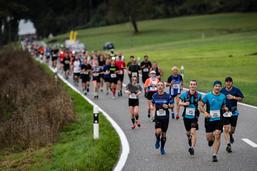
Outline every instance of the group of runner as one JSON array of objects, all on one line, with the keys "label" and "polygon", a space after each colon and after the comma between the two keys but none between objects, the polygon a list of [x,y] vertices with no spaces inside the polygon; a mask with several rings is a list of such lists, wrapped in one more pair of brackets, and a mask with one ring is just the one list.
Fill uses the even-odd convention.
[{"label": "group of runner", "polygon": [[[128,100],[129,112],[132,124],[131,128],[134,129],[141,126],[139,115],[139,96],[143,93],[147,101],[147,115],[155,124],[155,148],[160,150],[161,155],[165,154],[166,133],[169,125],[170,116],[174,119],[180,119],[180,108],[183,107],[182,115],[186,132],[187,141],[189,146],[188,151],[190,155],[194,155],[197,140],[198,120],[201,112],[205,118],[205,124],[206,138],[210,147],[212,147],[212,162],[218,162],[217,155],[221,141],[221,134],[224,130],[224,137],[227,145],[226,150],[229,154],[233,151],[231,146],[234,142],[233,134],[235,133],[239,112],[237,106],[237,102],[242,100],[244,97],[241,91],[233,85],[233,81],[231,77],[225,78],[225,85],[222,89],[222,84],[220,80],[214,81],[212,90],[203,96],[197,89],[197,80],[191,80],[189,84],[189,90],[182,92],[184,85],[182,77],[177,66],[171,67],[171,74],[165,82],[162,79],[163,73],[156,63],[150,62],[147,55],[144,56],[144,60],[139,64],[137,60],[134,56],[130,56],[130,61],[126,64],[124,60],[124,56],[119,52],[116,56],[114,53],[98,52],[82,52],[78,53],[70,51],[59,52],[59,60],[66,79],[72,74],[75,85],[79,86],[80,78],[83,92],[86,96],[89,91],[91,79],[93,84],[93,92],[95,100],[99,98],[99,91],[103,92],[105,88],[106,96],[111,92],[114,99],[123,95],[122,87],[126,68],[130,82],[127,84],[124,92],[128,95]],[[57,67],[57,50],[54,50],[51,56],[52,62],[52,67]],[[47,62],[51,55],[45,55]]]},{"label": "group of runner", "polygon": [[[209,146],[212,147],[212,162],[218,162],[217,153],[218,153],[221,141],[221,134],[224,130],[225,143],[227,144],[226,151],[230,154],[232,151],[231,144],[235,143],[233,135],[235,133],[239,112],[237,106],[237,102],[242,100],[244,97],[241,91],[233,85],[233,79],[230,77],[225,78],[225,86],[222,88],[222,82],[218,80],[214,81],[212,90],[203,96],[200,92],[197,91],[197,80],[191,80],[189,84],[189,90],[182,92],[184,86],[183,83],[183,77],[179,74],[179,70],[177,66],[172,67],[171,72],[172,73],[168,78],[166,82],[162,81],[160,76],[156,71],[151,68],[151,63],[146,56],[145,61],[141,63],[141,67],[142,71],[148,71],[149,77],[142,73],[142,80],[144,84],[144,92],[147,99],[148,117],[153,117],[153,121],[155,122],[155,133],[156,139],[155,144],[155,148],[160,150],[161,155],[165,154],[166,133],[168,128],[170,115],[173,118],[179,119],[180,107],[184,107],[182,114],[187,139],[189,147],[188,151],[190,155],[194,155],[196,145],[198,125],[198,118],[200,117],[200,113],[204,114],[205,120],[205,126],[206,138]],[[126,88],[126,92],[129,96],[129,112],[131,115],[132,126],[130,127],[133,129],[137,126],[141,127],[139,119],[139,102],[138,98],[142,91],[142,89],[138,81],[138,75],[131,76],[131,81]],[[168,86],[168,91],[164,90]],[[177,110],[173,110],[175,106]]]}]

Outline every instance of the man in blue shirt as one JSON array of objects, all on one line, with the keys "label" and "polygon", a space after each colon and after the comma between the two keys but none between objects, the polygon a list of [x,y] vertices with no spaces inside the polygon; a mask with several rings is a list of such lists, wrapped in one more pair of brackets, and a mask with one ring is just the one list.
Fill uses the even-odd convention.
[{"label": "man in blue shirt", "polygon": [[190,155],[194,155],[194,150],[196,143],[196,130],[198,130],[198,118],[200,113],[198,109],[198,104],[200,101],[202,97],[200,93],[196,91],[197,85],[197,84],[196,80],[191,80],[190,83],[189,87],[189,91],[187,91],[181,94],[180,99],[179,105],[182,106],[184,106],[183,115],[182,114],[183,118],[184,124],[186,130],[186,134],[188,138],[189,150]]},{"label": "man in blue shirt", "polygon": [[166,86],[169,87],[169,92],[175,100],[176,104],[176,108],[175,115],[173,111],[174,111],[172,107],[171,111],[172,109],[172,119],[174,119],[176,114],[176,119],[179,119],[180,108],[179,104],[178,106],[180,100],[179,97],[183,88],[183,79],[181,75],[180,73],[179,75],[179,70],[177,66],[175,66],[171,68],[173,74],[168,77]]},{"label": "man in blue shirt", "polygon": [[[212,92],[207,93],[203,98],[201,104],[201,112],[204,113],[205,117],[206,139],[207,137],[208,144],[210,147],[213,146],[213,154],[212,159],[213,163],[218,161],[217,156],[217,154],[219,150],[221,140],[220,140],[223,127],[223,115],[224,111],[228,111],[228,110],[225,104],[226,104],[226,98],[224,94],[220,93],[221,88],[222,84],[219,80],[213,82],[213,88]],[[204,108],[206,105],[206,109]]]},{"label": "man in blue shirt", "polygon": [[226,79],[225,77],[225,87],[221,89],[221,93],[223,93],[226,97],[226,104],[229,110],[229,112],[225,113],[223,120],[224,124],[224,135],[225,141],[227,145],[226,149],[228,153],[231,153],[232,152],[231,145],[234,141],[233,135],[235,131],[237,123],[237,121],[239,113],[237,107],[237,102],[242,100],[245,97],[239,89],[233,86],[233,80],[231,77],[227,77]]},{"label": "man in blue shirt", "polygon": [[160,144],[161,141],[161,146],[160,151],[161,155],[164,155],[165,153],[164,147],[166,142],[166,133],[168,128],[169,122],[169,108],[173,107],[173,102],[172,98],[168,93],[164,92],[164,88],[165,88],[164,82],[160,81],[157,85],[157,87],[158,91],[152,96],[152,100],[155,116],[155,133],[156,139],[155,148],[159,150]]}]

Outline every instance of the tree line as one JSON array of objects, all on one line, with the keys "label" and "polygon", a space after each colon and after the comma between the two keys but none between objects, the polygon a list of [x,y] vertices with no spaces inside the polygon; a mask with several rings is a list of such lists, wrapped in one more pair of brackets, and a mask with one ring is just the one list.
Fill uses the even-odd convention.
[{"label": "tree line", "polygon": [[76,29],[114,24],[126,22],[131,22],[134,34],[140,31],[137,26],[137,21],[147,19],[152,19],[197,14],[207,14],[225,12],[257,12],[257,0],[128,0],[124,1],[120,0],[61,0],[57,1],[53,0],[35,0],[31,1],[23,0],[0,0],[0,20],[1,24],[0,33],[0,46],[9,42],[17,40],[18,26],[18,21],[21,19],[29,19],[34,23],[39,37],[46,37],[51,33],[55,35],[66,32],[72,29]]}]

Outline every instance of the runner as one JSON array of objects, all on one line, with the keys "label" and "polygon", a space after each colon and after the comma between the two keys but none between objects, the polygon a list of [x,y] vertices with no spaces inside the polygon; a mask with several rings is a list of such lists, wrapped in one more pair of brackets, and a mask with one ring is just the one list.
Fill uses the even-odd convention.
[{"label": "runner", "polygon": [[130,55],[130,58],[128,62],[127,63],[127,69],[132,63],[133,59],[134,59],[136,58],[132,55],[131,57]]},{"label": "runner", "polygon": [[[99,65],[102,69],[103,71],[103,68],[106,62],[105,59],[104,55],[101,53],[99,55]],[[104,73],[101,73],[100,76],[100,91],[103,92],[104,80]]]},{"label": "runner", "polygon": [[109,69],[111,65],[111,61],[110,59],[106,59],[106,63],[103,68],[104,77],[103,75],[103,77],[105,82],[106,88],[106,95],[110,94],[109,93],[110,88],[111,90],[110,77],[110,71]]},{"label": "runner", "polygon": [[232,151],[231,144],[235,143],[234,142],[233,134],[235,133],[239,112],[237,108],[237,102],[243,100],[244,96],[241,91],[241,90],[236,87],[233,86],[233,80],[231,77],[227,77],[226,79],[225,77],[225,87],[221,89],[221,93],[223,93],[226,97],[226,104],[230,112],[224,113],[223,117],[224,115],[223,121],[224,119],[224,133],[225,143],[227,144],[226,151],[229,153],[233,152]]},{"label": "runner", "polygon": [[52,51],[52,67],[55,68],[56,68],[57,65],[58,53],[59,50],[56,48],[55,47]]},{"label": "runner", "polygon": [[69,56],[70,55],[66,53],[64,58],[63,61],[63,68],[65,76],[66,81],[69,77],[69,76],[70,72],[69,74],[70,68],[70,60],[71,60]]},{"label": "runner", "polygon": [[[161,81],[157,84],[158,92],[153,95],[152,99],[153,107],[155,115],[155,135],[156,137],[155,148],[158,149],[160,148],[160,154],[163,155],[165,154],[165,150],[164,148],[166,141],[166,133],[168,128],[169,122],[169,111],[168,109],[173,106],[173,102],[172,98],[168,93],[164,92],[165,87],[164,82]],[[161,143],[161,149],[160,146],[160,141]]]},{"label": "runner", "polygon": [[110,79],[111,87],[113,98],[114,99],[116,98],[116,94],[117,82],[118,81],[117,76],[118,68],[115,64],[115,59],[114,57],[111,61],[111,64],[109,69],[110,73]]},{"label": "runner", "polygon": [[129,109],[129,113],[131,114],[131,118],[132,124],[131,128],[134,129],[136,128],[136,126],[140,127],[141,125],[139,118],[139,95],[141,94],[142,88],[137,82],[137,77],[133,76],[135,77],[132,77],[132,82],[128,84],[127,84],[125,92],[127,93],[129,97],[128,101]]},{"label": "runner", "polygon": [[163,74],[163,71],[159,68],[157,63],[155,62],[153,62],[151,70],[154,70],[156,72],[156,76],[160,81]]},{"label": "runner", "polygon": [[156,72],[155,71],[151,71],[150,73],[150,77],[145,81],[144,88],[146,95],[147,100],[148,114],[148,118],[152,117],[152,120],[154,120],[154,116],[151,117],[151,112],[153,109],[152,98],[153,94],[157,92],[158,91],[157,86],[157,82],[158,84],[159,80],[156,76]]},{"label": "runner", "polygon": [[152,66],[152,63],[148,60],[148,56],[146,54],[144,57],[144,61],[141,62],[140,66],[142,73],[142,79],[143,85],[149,76],[149,73]]},{"label": "runner", "polygon": [[92,78],[94,90],[94,99],[98,99],[99,97],[100,81],[100,75],[102,71],[100,66],[99,65],[97,60],[96,59],[93,63],[92,72]]},{"label": "runner", "polygon": [[198,118],[200,113],[198,107],[198,105],[201,99],[202,98],[200,93],[196,91],[197,85],[197,84],[196,80],[191,80],[189,86],[189,91],[185,92],[181,94],[180,99],[179,105],[182,106],[184,106],[183,115],[182,114],[183,118],[184,124],[186,130],[186,134],[188,139],[189,148],[188,150],[190,154],[190,155],[194,155],[194,149],[196,145],[197,136],[196,134],[196,130],[198,130]]},{"label": "runner", "polygon": [[172,119],[174,119],[176,114],[176,120],[177,119],[179,119],[180,106],[178,104],[180,100],[179,98],[181,91],[183,88],[183,79],[181,75],[179,74],[179,70],[177,66],[173,66],[171,70],[172,71],[172,75],[169,76],[167,80],[167,86],[171,87],[169,89],[169,91],[170,95],[175,99],[176,105],[176,113],[175,115],[173,109],[171,109],[172,111]]},{"label": "runner", "polygon": [[88,63],[87,59],[85,58],[82,65],[81,66],[81,74],[80,74],[82,82],[82,90],[85,95],[87,95],[88,91],[89,93],[90,78],[92,66]]},{"label": "runner", "polygon": [[122,96],[122,91],[124,76],[124,69],[126,64],[125,63],[123,59],[124,58],[120,52],[118,55],[118,57],[115,64],[118,68],[117,78],[118,80],[117,84],[118,96]]},{"label": "runner", "polygon": [[[137,76],[135,77],[139,78],[139,75],[140,67],[137,63],[137,60],[134,58],[132,58],[132,62],[128,67],[128,73],[130,81],[131,82],[132,75],[133,76]],[[139,83],[139,79],[138,78],[138,83]]]},{"label": "runner", "polygon": [[78,86],[80,77],[80,68],[81,62],[78,55],[75,56],[75,61],[73,63],[73,78],[75,86]]},{"label": "runner", "polygon": [[[213,82],[213,88],[212,92],[207,93],[203,98],[200,107],[201,105],[201,112],[204,113],[205,117],[205,122],[206,136],[208,143],[209,146],[212,147],[213,151],[212,162],[217,162],[218,161],[217,156],[220,146],[222,129],[223,129],[223,117],[222,113],[223,113],[228,110],[226,106],[225,107],[226,102],[226,98],[224,94],[220,93],[221,88],[222,84],[219,80]],[[204,108],[205,104],[206,106],[206,111]]]}]

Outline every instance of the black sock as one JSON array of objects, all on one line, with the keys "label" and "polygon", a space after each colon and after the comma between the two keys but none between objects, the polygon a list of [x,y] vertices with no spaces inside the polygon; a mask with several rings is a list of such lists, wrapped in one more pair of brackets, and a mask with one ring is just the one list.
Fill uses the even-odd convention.
[{"label": "black sock", "polygon": [[135,124],[135,118],[131,118],[132,123]]},{"label": "black sock", "polygon": [[162,137],[161,140],[161,148],[164,148],[166,141],[166,137]]},{"label": "black sock", "polygon": [[155,132],[156,139],[159,140],[160,140],[160,134],[156,134]]},{"label": "black sock", "polygon": [[136,114],[135,119],[138,120],[139,118],[138,114],[137,116]]}]

